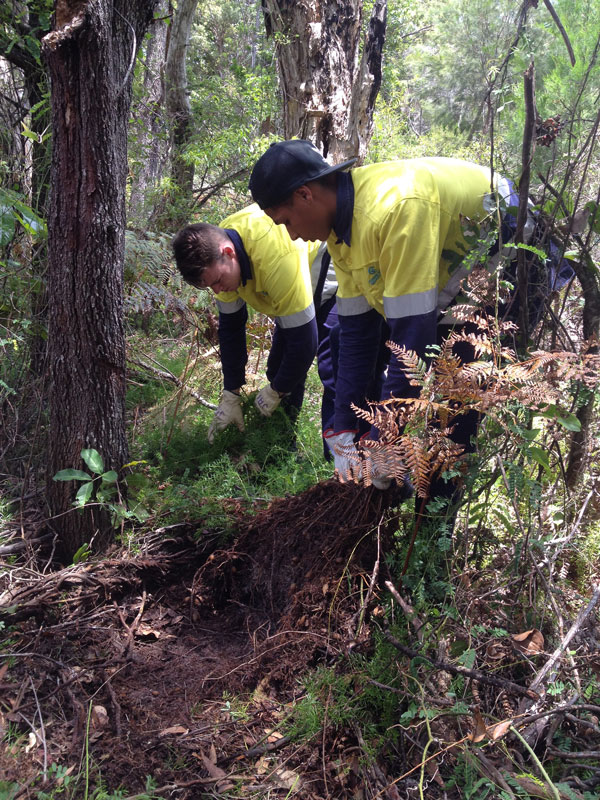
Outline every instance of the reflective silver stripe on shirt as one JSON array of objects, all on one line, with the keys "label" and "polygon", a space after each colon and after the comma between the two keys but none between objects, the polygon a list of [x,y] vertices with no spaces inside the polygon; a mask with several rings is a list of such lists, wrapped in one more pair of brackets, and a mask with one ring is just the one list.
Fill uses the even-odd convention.
[{"label": "reflective silver stripe on shirt", "polygon": [[371,310],[371,307],[367,300],[364,296],[360,296],[351,298],[341,298],[338,293],[336,300],[338,315],[349,316],[359,315]]},{"label": "reflective silver stripe on shirt", "polygon": [[228,314],[234,313],[238,311],[245,305],[245,301],[240,297],[233,301],[227,302],[216,300],[219,313]]},{"label": "reflective silver stripe on shirt", "polygon": [[440,291],[437,302],[437,308],[439,313],[443,312],[460,291],[462,282],[469,275],[469,269],[465,267],[458,267],[452,274],[443,289]]},{"label": "reflective silver stripe on shirt", "polygon": [[427,291],[393,297],[383,297],[384,311],[386,318],[401,318],[430,313],[436,308],[437,303],[438,289],[435,287]]},{"label": "reflective silver stripe on shirt", "polygon": [[312,302],[309,306],[303,310],[289,315],[275,317],[275,323],[284,329],[299,327],[311,321],[315,316],[314,304]]}]

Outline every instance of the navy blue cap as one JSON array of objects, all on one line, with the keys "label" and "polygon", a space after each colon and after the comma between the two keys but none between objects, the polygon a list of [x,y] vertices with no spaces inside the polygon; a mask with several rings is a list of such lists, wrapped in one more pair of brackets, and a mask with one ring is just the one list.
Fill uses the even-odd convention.
[{"label": "navy blue cap", "polygon": [[347,168],[356,162],[356,157],[333,166],[326,161],[318,150],[309,140],[294,139],[273,143],[269,148],[257,161],[252,171],[249,186],[253,199],[262,209],[274,207],[282,203],[299,187],[333,172]]}]

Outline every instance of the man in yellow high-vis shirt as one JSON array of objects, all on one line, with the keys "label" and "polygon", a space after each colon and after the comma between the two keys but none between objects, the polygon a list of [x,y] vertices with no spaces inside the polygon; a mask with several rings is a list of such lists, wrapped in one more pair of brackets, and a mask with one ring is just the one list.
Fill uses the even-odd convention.
[{"label": "man in yellow high-vis shirt", "polygon": [[[427,346],[435,344],[444,328],[442,314],[460,288],[460,262],[470,248],[463,235],[462,220],[484,221],[497,206],[489,168],[456,159],[425,158],[379,163],[344,171],[354,160],[331,166],[308,140],[291,140],[273,144],[255,164],[249,185],[254,199],[276,223],[286,227],[292,238],[326,240],[338,281],[337,307],[340,324],[340,339],[333,426],[325,435],[335,456],[336,471],[343,478],[349,474],[350,463],[345,453],[357,437],[357,418],[350,405],[364,406],[366,388],[372,379],[384,325],[386,338],[425,357]],[[401,363],[391,355],[380,396],[369,400],[414,396],[415,388],[410,386]],[[468,450],[477,425],[474,416],[457,424],[454,438]],[[511,184],[496,177],[494,187],[504,199],[511,196]],[[390,479],[383,474],[373,482],[381,489],[389,485]]]},{"label": "man in yellow high-vis shirt", "polygon": [[[215,434],[232,424],[244,430],[240,391],[245,382],[247,305],[275,320],[275,329],[266,368],[267,384],[256,394],[255,405],[264,416],[271,416],[280,403],[294,421],[302,404],[306,376],[317,350],[318,337],[309,261],[320,263],[323,247],[319,253],[318,244],[292,240],[285,229],[275,225],[255,204],[229,216],[218,226],[202,223],[186,226],[175,237],[172,244],[177,266],[185,281],[199,288],[210,288],[216,295],[219,318],[219,337],[223,376],[223,393],[208,432],[209,441],[213,441]],[[327,396],[332,396],[333,390],[326,385]],[[314,283],[319,283],[318,270]]]}]

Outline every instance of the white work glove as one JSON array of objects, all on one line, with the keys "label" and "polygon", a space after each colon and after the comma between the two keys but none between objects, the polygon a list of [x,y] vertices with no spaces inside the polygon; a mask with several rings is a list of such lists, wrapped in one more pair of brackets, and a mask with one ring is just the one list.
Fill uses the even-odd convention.
[{"label": "white work glove", "polygon": [[354,441],[355,431],[344,431],[337,433],[330,429],[322,434],[334,458],[335,474],[342,483],[354,480],[359,481],[362,476],[362,467],[360,455]]},{"label": "white work glove", "polygon": [[370,465],[365,467],[365,475],[369,469],[369,472],[371,483],[374,487],[380,490],[388,489],[392,482],[392,477],[390,477],[390,472],[386,468],[386,464],[378,460],[377,464],[374,463],[370,453],[367,449],[365,452],[365,461]]},{"label": "white work glove", "polygon": [[258,393],[255,399],[255,406],[263,416],[270,417],[281,402],[282,396],[267,383]]},{"label": "white work glove", "polygon": [[208,430],[207,437],[208,441],[212,444],[214,440],[215,434],[222,431],[231,424],[235,424],[240,431],[244,431],[244,423],[240,395],[224,389],[220,401]]},{"label": "white work glove", "polygon": [[365,461],[365,478],[368,474],[371,483],[374,487],[380,490],[388,489],[392,482],[393,468],[393,454],[387,457],[385,451],[378,450],[377,459],[373,460],[374,449],[364,445],[362,440],[369,440],[370,432],[362,436],[360,440]]}]

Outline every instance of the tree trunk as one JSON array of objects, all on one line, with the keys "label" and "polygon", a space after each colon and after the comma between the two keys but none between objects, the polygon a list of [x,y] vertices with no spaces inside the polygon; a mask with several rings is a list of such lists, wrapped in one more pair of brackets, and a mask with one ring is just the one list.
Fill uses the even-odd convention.
[{"label": "tree trunk", "polygon": [[171,31],[165,68],[165,78],[167,107],[172,123],[171,159],[172,201],[174,208],[170,215],[172,223],[177,227],[186,222],[188,217],[187,209],[193,197],[194,164],[186,158],[186,150],[192,134],[192,115],[188,88],[186,66],[186,56],[190,33],[198,0],[180,0]]},{"label": "tree trunk", "polygon": [[[581,262],[575,261],[571,263],[582,288],[582,293],[584,298],[583,313],[583,339],[590,344],[588,353],[597,353],[600,334],[600,280],[597,269],[591,257],[587,255]],[[595,419],[595,396],[593,392],[585,390],[586,400],[578,409],[576,414],[581,426],[580,431],[574,433],[571,439],[567,460],[566,479],[566,485],[570,491],[574,491],[585,477],[585,462],[590,452],[592,425]],[[588,250],[586,245],[583,250]]]},{"label": "tree trunk", "polygon": [[284,134],[286,138],[297,137],[310,139],[334,163],[353,156],[364,159],[372,133],[374,103],[380,87],[382,54],[385,36],[387,0],[376,0],[359,60],[363,0],[262,0],[267,34],[275,36],[278,65],[284,100]]},{"label": "tree trunk", "polygon": [[125,346],[123,324],[123,269],[127,164],[126,137],[135,54],[154,11],[155,0],[66,0],[56,4],[55,29],[44,38],[44,54],[50,71],[53,136],[50,209],[48,224],[48,293],[49,309],[48,360],[50,373],[49,414],[48,500],[52,527],[58,534],[58,554],[69,559],[84,542],[94,541],[95,550],[103,548],[113,537],[109,513],[99,506],[78,511],[72,508],[75,491],[73,482],[52,482],[52,477],[60,468],[84,468],[80,456],[81,448],[95,448],[102,456],[106,469],[119,470],[127,459],[125,420]]},{"label": "tree trunk", "polygon": [[136,137],[137,168],[134,173],[131,186],[128,217],[129,224],[140,229],[147,227],[152,210],[149,194],[157,185],[162,175],[168,155],[168,140],[164,106],[165,98],[164,76],[169,30],[166,17],[169,11],[169,0],[159,0],[157,13],[161,19],[154,22],[151,33],[146,46],[144,64],[143,99],[134,113],[132,126]]}]

